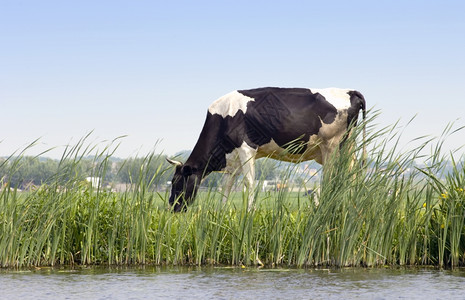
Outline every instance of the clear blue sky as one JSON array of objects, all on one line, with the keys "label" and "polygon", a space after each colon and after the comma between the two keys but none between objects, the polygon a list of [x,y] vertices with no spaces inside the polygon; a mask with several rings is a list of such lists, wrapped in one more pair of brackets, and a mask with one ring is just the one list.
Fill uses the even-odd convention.
[{"label": "clear blue sky", "polygon": [[[379,125],[389,125],[400,119],[402,124],[418,113],[416,121],[404,131],[407,140],[423,135],[439,135],[447,124],[459,118],[457,125],[464,125],[465,104],[465,1],[291,1],[46,1],[0,1],[0,156],[9,155],[40,137],[40,143],[27,153],[34,154],[51,147],[59,147],[48,156],[59,157],[65,144],[76,142],[90,131],[94,131],[90,139],[96,143],[126,134],[116,156],[145,155],[161,139],[155,150],[169,154],[193,147],[203,124],[208,105],[218,97],[232,90],[268,86],[295,87],[337,87],[357,89],[364,94],[369,107],[382,110]],[[465,133],[461,132],[448,142],[450,148],[465,144]]]}]

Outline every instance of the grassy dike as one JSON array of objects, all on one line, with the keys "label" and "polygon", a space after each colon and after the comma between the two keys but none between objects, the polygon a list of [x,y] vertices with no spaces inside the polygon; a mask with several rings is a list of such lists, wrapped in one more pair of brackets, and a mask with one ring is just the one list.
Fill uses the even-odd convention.
[{"label": "grassy dike", "polygon": [[[201,265],[205,264],[287,266],[339,266],[416,265],[433,265],[441,267],[465,266],[465,173],[462,156],[456,162],[451,155],[441,153],[443,142],[455,132],[450,125],[439,139],[419,139],[414,149],[404,152],[399,151],[398,144],[401,135],[396,126],[380,129],[374,123],[375,116],[367,124],[367,136],[365,141],[368,152],[366,163],[347,168],[354,153],[361,159],[363,151],[360,131],[352,136],[359,141],[357,147],[347,147],[334,156],[332,166],[326,169],[317,205],[313,196],[305,196],[301,193],[283,191],[257,194],[255,208],[249,212],[245,206],[247,193],[236,193],[228,203],[221,203],[221,192],[211,189],[200,193],[195,203],[184,213],[171,213],[167,204],[168,195],[155,192],[150,187],[153,180],[164,171],[161,167],[152,175],[142,168],[140,178],[134,178],[132,188],[123,194],[91,187],[76,175],[80,160],[96,149],[82,142],[65,150],[55,176],[34,191],[20,192],[6,183],[0,194],[0,267],[107,264],[144,264]],[[95,155],[95,176],[103,176],[112,152],[106,149]],[[12,175],[21,163],[20,155],[0,163],[0,168],[8,168]],[[444,172],[446,161],[452,160],[452,168]],[[419,166],[414,163],[420,159],[426,163]],[[156,156],[150,155],[145,158],[149,162]],[[294,171],[290,166],[288,178]]]}]

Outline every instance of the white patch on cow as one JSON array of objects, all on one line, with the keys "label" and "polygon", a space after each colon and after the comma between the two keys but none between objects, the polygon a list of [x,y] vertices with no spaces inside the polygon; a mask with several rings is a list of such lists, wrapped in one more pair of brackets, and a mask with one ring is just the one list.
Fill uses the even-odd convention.
[{"label": "white patch on cow", "polygon": [[318,93],[320,94],[339,111],[340,110],[349,108],[351,106],[349,91],[352,91],[349,89],[330,88],[326,88],[324,89],[310,89],[312,93]]},{"label": "white patch on cow", "polygon": [[233,91],[221,97],[217,100],[211,104],[208,110],[211,114],[218,114],[224,117],[231,116],[231,117],[235,116],[238,111],[242,110],[245,115],[247,108],[247,103],[251,101],[255,101],[254,99],[246,96],[242,94],[237,91]]},{"label": "white patch on cow", "polygon": [[319,131],[318,136],[321,138],[322,142],[320,146],[322,150],[323,158],[323,163],[327,159],[330,154],[337,149],[345,134],[347,130],[347,110],[339,111],[336,117],[335,121],[330,124],[326,124],[322,122],[322,126]]},{"label": "white patch on cow", "polygon": [[327,124],[322,121],[322,126],[319,130],[318,135],[323,141],[328,142],[334,142],[339,143],[345,133],[347,129],[347,121],[348,115],[347,110],[340,110],[336,116],[335,120],[331,123]]},{"label": "white patch on cow", "polygon": [[238,171],[242,171],[243,166],[252,158],[255,158],[257,151],[256,149],[250,146],[244,141],[240,147],[236,148],[230,153],[226,153],[226,166],[224,171],[230,173],[234,173]]}]

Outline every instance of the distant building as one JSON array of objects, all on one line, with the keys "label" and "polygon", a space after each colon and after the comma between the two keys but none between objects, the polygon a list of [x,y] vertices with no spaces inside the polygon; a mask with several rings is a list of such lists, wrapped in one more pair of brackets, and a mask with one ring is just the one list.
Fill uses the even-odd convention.
[{"label": "distant building", "polygon": [[101,178],[97,177],[88,177],[87,176],[86,181],[90,183],[92,187],[96,188],[100,187],[101,183]]}]

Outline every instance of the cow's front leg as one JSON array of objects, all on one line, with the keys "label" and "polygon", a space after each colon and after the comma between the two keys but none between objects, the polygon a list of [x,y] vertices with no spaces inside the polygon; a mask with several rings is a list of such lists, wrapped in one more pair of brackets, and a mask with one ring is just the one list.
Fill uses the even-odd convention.
[{"label": "cow's front leg", "polygon": [[241,170],[244,177],[245,185],[247,190],[248,196],[248,209],[251,210],[253,206],[254,202],[255,186],[255,158],[257,151],[253,148],[249,146],[244,142],[238,150],[239,157],[241,164]]},{"label": "cow's front leg", "polygon": [[[250,162],[246,164],[247,165],[243,167],[244,171],[245,176],[244,178],[246,187],[248,194],[248,206],[249,212],[253,207],[253,206],[255,198],[255,165],[253,161],[250,161]],[[253,158],[250,160],[254,160]]]},{"label": "cow's front leg", "polygon": [[236,176],[235,173],[229,173],[229,172],[224,174],[224,182],[223,199],[223,203],[226,203],[228,199],[233,186],[235,181]]}]

